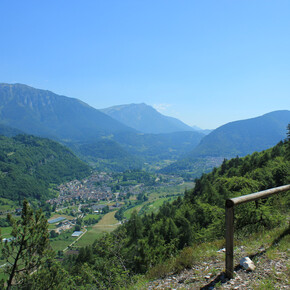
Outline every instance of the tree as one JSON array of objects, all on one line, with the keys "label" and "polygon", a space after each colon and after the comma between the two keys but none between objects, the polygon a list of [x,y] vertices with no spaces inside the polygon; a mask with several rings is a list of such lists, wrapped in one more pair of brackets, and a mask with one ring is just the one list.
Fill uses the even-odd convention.
[{"label": "tree", "polygon": [[102,209],[102,213],[105,214],[107,214],[110,210],[109,211],[109,206],[108,205],[106,206]]},{"label": "tree", "polygon": [[287,137],[286,141],[287,140],[286,155],[287,160],[290,160],[290,122],[287,127]]},{"label": "tree", "polygon": [[20,220],[16,220],[10,215],[8,215],[8,219],[12,227],[12,237],[9,241],[5,240],[2,251],[2,255],[6,262],[5,272],[8,276],[7,285],[7,289],[11,289],[12,286],[22,286],[27,277],[31,275],[33,272],[37,271],[51,253],[49,245],[49,237],[47,220],[40,209],[34,213],[28,202],[24,199],[21,218]]}]

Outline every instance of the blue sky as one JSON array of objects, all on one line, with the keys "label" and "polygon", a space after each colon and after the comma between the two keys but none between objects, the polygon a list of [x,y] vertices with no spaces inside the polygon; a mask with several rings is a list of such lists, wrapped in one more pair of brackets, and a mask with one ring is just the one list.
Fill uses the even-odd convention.
[{"label": "blue sky", "polygon": [[77,1],[71,0],[27,1],[1,0],[0,48],[0,82],[13,83],[23,83],[37,88],[46,89],[66,96],[78,98],[96,108],[103,108],[115,105],[144,102],[155,107],[164,114],[178,118],[190,125],[196,125],[203,128],[215,128],[228,122],[257,116],[271,111],[290,108],[290,1],[270,0],[201,0],[177,1],[163,0],[146,1],[132,0],[91,0]]}]

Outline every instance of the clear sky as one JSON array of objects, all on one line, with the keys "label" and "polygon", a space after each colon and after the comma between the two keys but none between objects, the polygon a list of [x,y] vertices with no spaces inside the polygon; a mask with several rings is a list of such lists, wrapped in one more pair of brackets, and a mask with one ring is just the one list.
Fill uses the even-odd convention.
[{"label": "clear sky", "polygon": [[144,102],[155,107],[164,114],[178,118],[190,125],[196,125],[202,128],[214,128],[231,121],[254,117],[276,110],[290,109],[290,0],[284,0],[144,0],[54,0],[44,1],[0,0],[1,21],[0,30],[0,82],[13,83],[21,83],[79,99],[98,109],[115,105]]}]

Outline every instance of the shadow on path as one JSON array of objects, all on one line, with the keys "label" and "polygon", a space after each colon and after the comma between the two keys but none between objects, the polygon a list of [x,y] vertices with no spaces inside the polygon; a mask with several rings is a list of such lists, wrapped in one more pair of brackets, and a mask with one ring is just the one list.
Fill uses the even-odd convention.
[{"label": "shadow on path", "polygon": [[[268,248],[258,252],[258,253],[252,255],[248,255],[251,260],[255,258],[259,257],[265,254],[267,251],[268,250],[274,247],[286,236],[290,234],[290,228],[289,226],[286,230],[275,239],[273,241],[269,247]],[[229,281],[230,279],[226,277],[225,272],[222,272],[210,282],[206,285],[199,289],[203,290],[214,289],[216,284],[219,283],[219,285],[221,285]],[[238,264],[238,265],[235,266],[234,271],[236,272],[243,268]]]}]

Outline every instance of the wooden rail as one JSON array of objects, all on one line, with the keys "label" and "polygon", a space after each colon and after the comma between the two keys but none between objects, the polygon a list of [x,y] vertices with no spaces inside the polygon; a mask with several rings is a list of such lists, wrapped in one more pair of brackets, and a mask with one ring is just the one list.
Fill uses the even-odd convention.
[{"label": "wooden rail", "polygon": [[229,278],[233,278],[234,268],[233,256],[234,252],[233,253],[234,243],[234,206],[244,203],[257,200],[261,198],[265,198],[270,196],[276,194],[290,190],[290,184],[262,191],[239,197],[228,199],[226,201],[226,258],[226,262],[225,260],[226,268],[226,276]]}]

